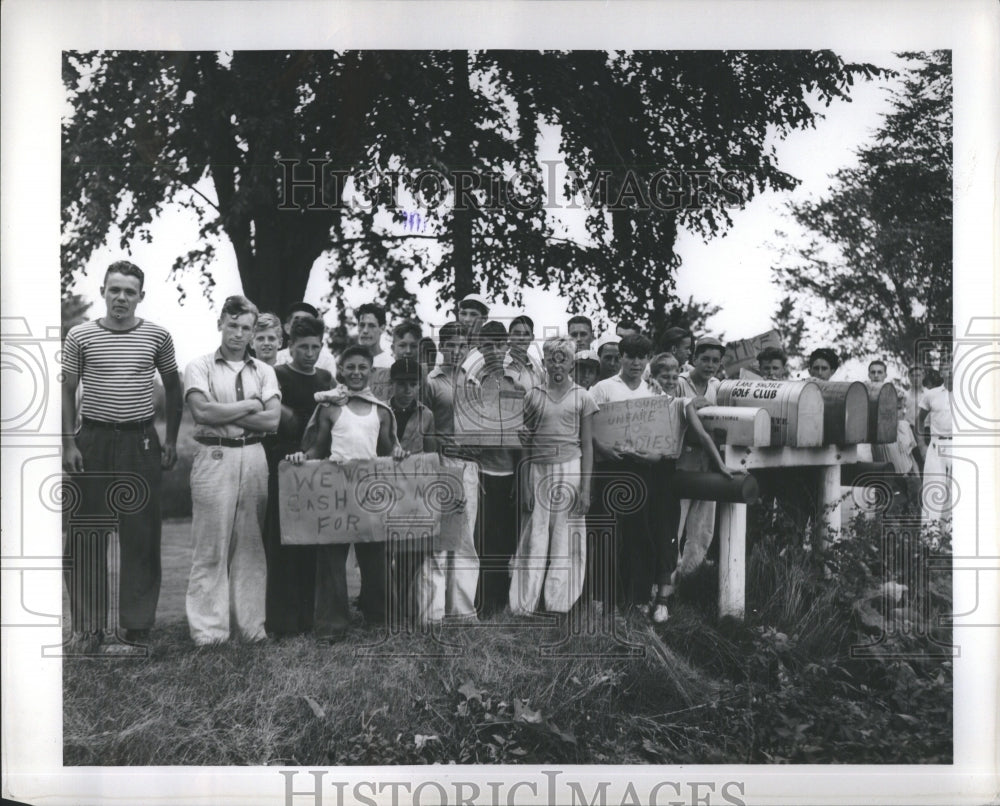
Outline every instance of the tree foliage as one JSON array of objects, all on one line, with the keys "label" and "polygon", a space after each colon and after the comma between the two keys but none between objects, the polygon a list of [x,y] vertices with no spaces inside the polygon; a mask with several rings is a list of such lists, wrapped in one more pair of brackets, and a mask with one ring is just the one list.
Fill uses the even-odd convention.
[{"label": "tree foliage", "polygon": [[858,166],[836,172],[834,187],[826,197],[789,206],[792,218],[811,233],[807,245],[786,257],[786,263],[778,269],[778,279],[802,306],[821,301],[840,350],[849,355],[879,352],[904,364],[913,363],[915,342],[933,326],[952,322],[952,83],[950,50],[900,54],[911,63],[872,144],[858,150]]},{"label": "tree foliage", "polygon": [[[816,121],[816,106],[847,98],[853,81],[879,73],[871,64],[848,64],[830,51],[734,52],[305,51],[232,53],[103,51],[65,54],[63,75],[72,110],[63,125],[63,288],[97,248],[116,236],[124,250],[133,239],[149,238],[149,224],[171,204],[191,206],[200,216],[202,245],[174,261],[175,273],[198,269],[210,291],[214,235],[232,243],[245,294],[277,310],[302,296],[314,263],[325,254],[333,303],[339,306],[347,282],[376,283],[391,309],[405,313],[413,307],[413,284],[440,283],[442,300],[480,289],[507,302],[518,302],[521,287],[558,287],[582,310],[601,306],[613,316],[632,315],[661,330],[674,303],[675,243],[679,226],[712,238],[731,225],[729,213],[766,189],[788,190],[797,182],[775,162],[773,139]],[[561,154],[571,174],[566,189],[584,201],[589,244],[556,237],[538,159],[540,123],[558,126]],[[421,216],[421,227],[406,226],[414,220],[400,200],[410,200]],[[455,193],[458,171],[469,181],[463,204]],[[656,172],[665,174],[665,197],[650,190]],[[420,181],[430,170],[451,179],[443,185]],[[299,161],[292,186],[283,160]],[[320,171],[322,187],[309,186],[310,170]]]}]

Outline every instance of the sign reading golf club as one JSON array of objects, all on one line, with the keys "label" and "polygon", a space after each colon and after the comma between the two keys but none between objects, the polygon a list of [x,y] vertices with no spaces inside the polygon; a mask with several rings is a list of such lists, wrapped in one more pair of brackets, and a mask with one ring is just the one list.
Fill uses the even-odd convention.
[{"label": "sign reading golf club", "polygon": [[603,404],[592,420],[595,439],[620,451],[642,453],[657,457],[675,458],[680,455],[685,422],[682,399],[661,395]]},{"label": "sign reading golf club", "polygon": [[400,538],[410,540],[430,540],[434,550],[454,549],[458,546],[464,512],[463,461],[443,459],[436,454],[420,453],[398,461],[388,457],[343,463],[315,460],[296,465],[282,461],[278,469],[281,540],[286,545],[374,542],[387,540],[387,524],[405,522],[412,525]]}]

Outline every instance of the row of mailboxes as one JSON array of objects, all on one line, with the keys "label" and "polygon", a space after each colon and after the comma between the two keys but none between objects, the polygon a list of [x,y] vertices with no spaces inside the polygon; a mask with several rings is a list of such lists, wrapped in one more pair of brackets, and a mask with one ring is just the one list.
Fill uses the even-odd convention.
[{"label": "row of mailboxes", "polygon": [[891,384],[875,386],[857,382],[727,380],[720,384],[717,395],[717,405],[701,408],[699,415],[707,430],[720,436],[725,444],[758,447],[774,446],[811,447],[834,444],[895,443],[897,436],[897,395]]},{"label": "row of mailboxes", "polygon": [[[721,382],[717,394],[717,405],[701,408],[698,413],[704,426],[721,443],[736,446],[763,447],[774,446],[803,447],[895,442],[897,434],[897,396],[892,385],[870,386],[860,382],[823,382],[810,379],[797,381],[731,380]],[[684,414],[675,410],[677,401],[655,396],[605,405],[595,420],[595,434],[605,442],[629,444],[670,457],[679,454]],[[524,392],[473,387],[455,394],[455,437],[463,444],[520,447]]]}]

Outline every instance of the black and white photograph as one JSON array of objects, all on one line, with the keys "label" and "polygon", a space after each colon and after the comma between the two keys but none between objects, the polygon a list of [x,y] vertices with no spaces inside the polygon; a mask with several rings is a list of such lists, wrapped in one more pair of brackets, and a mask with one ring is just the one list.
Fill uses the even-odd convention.
[{"label": "black and white photograph", "polygon": [[[998,133],[996,6],[976,2],[921,5],[784,4],[566,3],[41,3],[5,3],[3,245],[4,740],[4,797],[23,803],[157,802],[515,804],[984,803],[996,793],[998,333],[992,169]],[[45,54],[38,79],[28,61],[32,42]]]}]

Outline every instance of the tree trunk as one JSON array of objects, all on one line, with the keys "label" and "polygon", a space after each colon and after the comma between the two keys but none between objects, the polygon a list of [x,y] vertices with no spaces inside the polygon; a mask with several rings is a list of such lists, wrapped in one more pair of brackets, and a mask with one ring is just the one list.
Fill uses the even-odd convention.
[{"label": "tree trunk", "polygon": [[[472,170],[471,94],[469,83],[469,53],[463,50],[451,52],[453,76],[455,130],[450,165],[451,170]],[[477,292],[473,262],[473,218],[475,211],[467,204],[465,209],[452,209],[452,255],[454,295],[456,302],[468,294]]]}]

